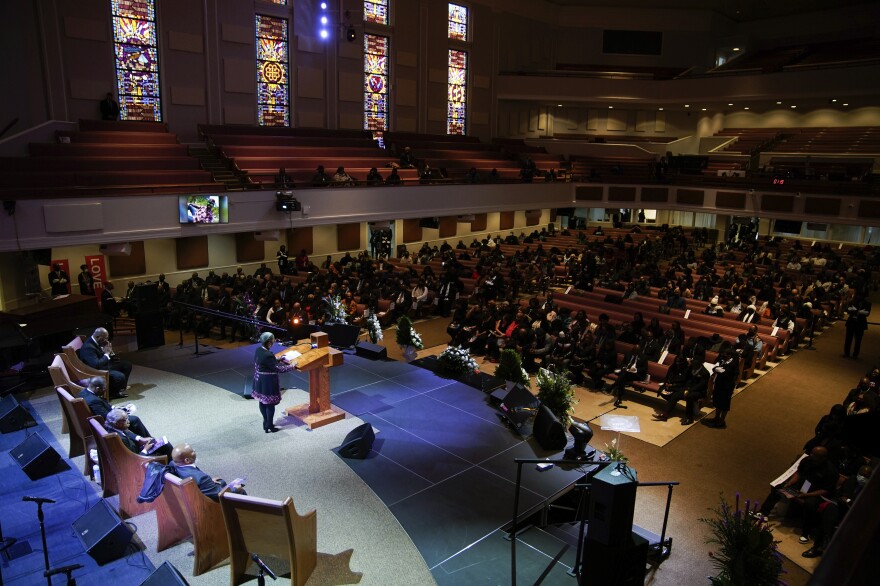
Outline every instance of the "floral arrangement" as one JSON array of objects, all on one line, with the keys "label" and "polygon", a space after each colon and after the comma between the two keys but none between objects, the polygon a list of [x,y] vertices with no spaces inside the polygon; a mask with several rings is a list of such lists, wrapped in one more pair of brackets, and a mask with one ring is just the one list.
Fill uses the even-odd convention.
[{"label": "floral arrangement", "polygon": [[424,345],[420,335],[414,330],[412,322],[406,315],[400,317],[396,325],[396,342],[399,346],[404,347],[411,346],[417,350],[423,349]]},{"label": "floral arrangement", "polygon": [[328,296],[323,299],[326,305],[327,318],[326,323],[347,323],[348,319],[348,314],[345,305],[339,295],[335,296]]},{"label": "floral arrangement", "polygon": [[569,379],[567,372],[558,372],[540,368],[536,378],[538,389],[538,398],[563,424],[567,430],[571,422],[571,413],[573,406],[576,402],[573,385]]},{"label": "floral arrangement", "polygon": [[786,584],[778,578],[784,572],[781,555],[777,548],[778,541],[774,541],[772,532],[765,520],[758,512],[758,502],[745,500],[745,508],[740,510],[740,496],[737,492],[734,508],[721,495],[719,508],[712,509],[716,517],[699,519],[710,527],[711,535],[705,542],[719,545],[718,551],[709,553],[714,566],[718,571],[718,576],[708,577],[714,586],[734,586],[747,584],[751,586],[776,586]]},{"label": "floral arrangement", "polygon": [[438,357],[438,362],[437,375],[453,378],[459,378],[474,372],[478,371],[479,367],[475,360],[471,357],[469,350],[463,347],[455,346],[448,346]]},{"label": "floral arrangement", "polygon": [[494,376],[510,382],[521,384],[529,389],[531,385],[528,373],[522,368],[520,355],[516,350],[510,349],[506,349],[501,351],[498,365],[495,371]]},{"label": "floral arrangement", "polygon": [[366,320],[365,325],[370,341],[375,344],[383,339],[383,332],[379,321],[375,313],[371,313]]},{"label": "floral arrangement", "polygon": [[619,462],[625,464],[629,463],[629,458],[624,455],[623,452],[618,445],[618,437],[611,440],[611,445],[605,444],[606,449],[603,453],[607,459],[613,462]]}]

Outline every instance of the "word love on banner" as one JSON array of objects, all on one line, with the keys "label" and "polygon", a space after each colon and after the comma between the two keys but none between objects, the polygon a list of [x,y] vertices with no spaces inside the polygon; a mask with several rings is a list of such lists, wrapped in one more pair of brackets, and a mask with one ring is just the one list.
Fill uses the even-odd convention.
[{"label": "word love on banner", "polygon": [[94,280],[94,293],[100,305],[101,296],[107,279],[107,274],[105,264],[105,258],[103,255],[85,256],[85,263],[89,272],[92,276]]}]

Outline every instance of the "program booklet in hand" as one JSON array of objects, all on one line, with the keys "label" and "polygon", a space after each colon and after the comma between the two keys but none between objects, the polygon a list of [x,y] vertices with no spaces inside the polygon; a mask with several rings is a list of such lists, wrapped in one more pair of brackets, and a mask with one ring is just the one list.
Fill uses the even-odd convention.
[{"label": "program booklet in hand", "polygon": [[152,446],[148,451],[147,454],[153,454],[159,449],[168,444],[167,436],[163,436],[163,437],[155,440]]}]

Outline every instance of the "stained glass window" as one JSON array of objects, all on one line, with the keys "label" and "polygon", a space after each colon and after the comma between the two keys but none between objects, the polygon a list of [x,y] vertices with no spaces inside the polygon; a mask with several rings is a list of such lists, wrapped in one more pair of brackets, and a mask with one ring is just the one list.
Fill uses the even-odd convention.
[{"label": "stained glass window", "polygon": [[457,4],[448,3],[448,38],[461,41],[468,41],[468,8]]},{"label": "stained glass window", "polygon": [[290,126],[289,92],[288,35],[288,21],[285,19],[256,14],[257,93],[258,124],[262,126]]},{"label": "stained glass window", "polygon": [[117,87],[121,120],[162,121],[160,93],[158,54],[154,0],[111,0]]},{"label": "stained glass window", "polygon": [[467,64],[468,56],[467,52],[450,49],[448,53],[448,101],[447,134],[466,134],[467,97]]},{"label": "stained glass window", "polygon": [[389,38],[384,36],[364,34],[364,130],[383,131],[387,129],[388,106]]},{"label": "stained glass window", "polygon": [[269,0],[271,1],[271,3],[279,5],[284,5],[286,6],[288,4],[288,0]]},{"label": "stained glass window", "polygon": [[388,25],[388,6],[389,0],[364,0],[364,21],[371,23],[384,25]]}]

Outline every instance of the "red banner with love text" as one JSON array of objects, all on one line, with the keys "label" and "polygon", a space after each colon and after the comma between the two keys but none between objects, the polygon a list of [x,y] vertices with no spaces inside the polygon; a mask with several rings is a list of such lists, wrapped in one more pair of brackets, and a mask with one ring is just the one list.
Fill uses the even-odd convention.
[{"label": "red banner with love text", "polygon": [[104,289],[104,284],[107,279],[107,275],[105,265],[105,258],[103,255],[85,256],[85,263],[89,272],[94,280],[94,293],[100,306],[101,295]]}]

